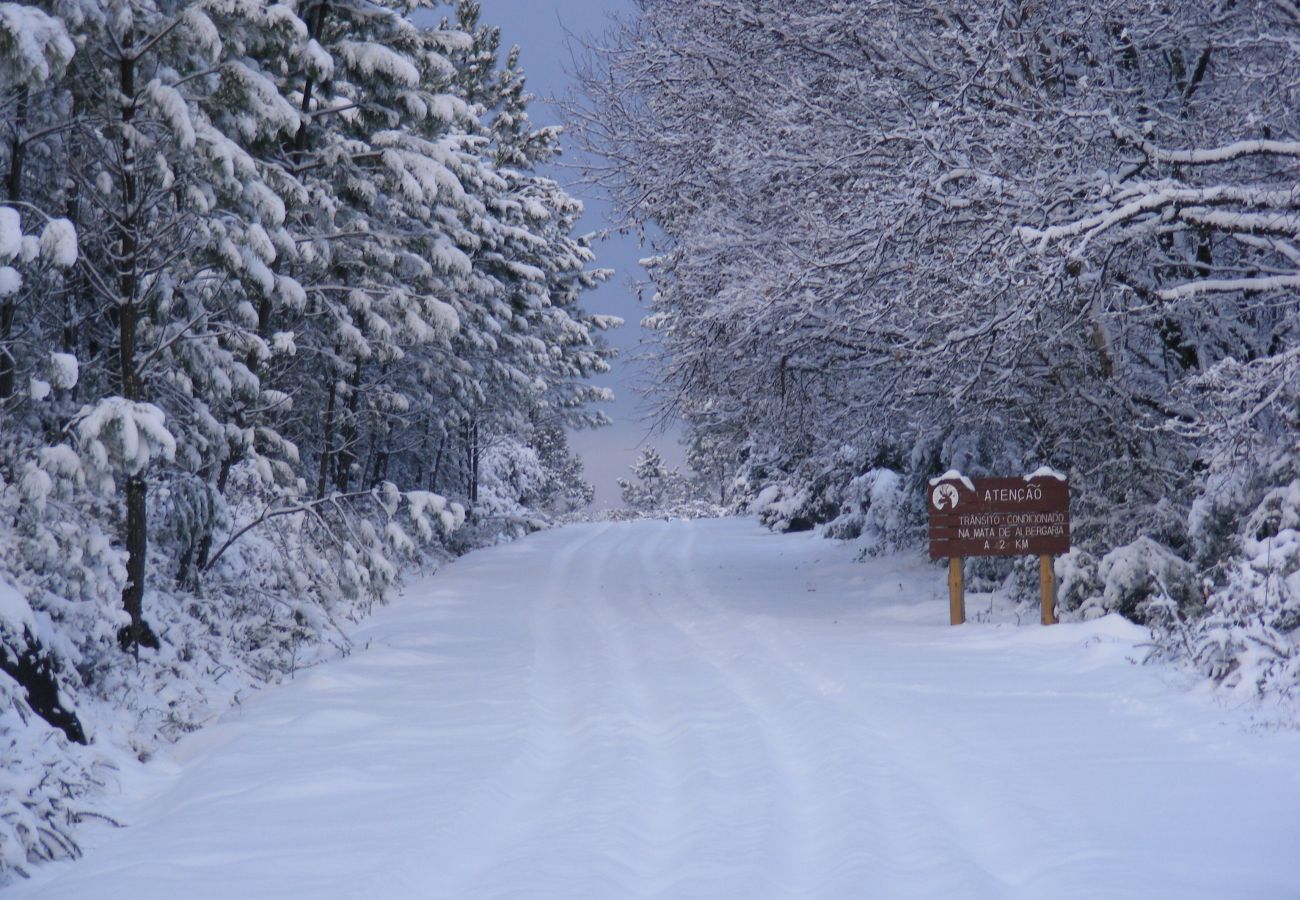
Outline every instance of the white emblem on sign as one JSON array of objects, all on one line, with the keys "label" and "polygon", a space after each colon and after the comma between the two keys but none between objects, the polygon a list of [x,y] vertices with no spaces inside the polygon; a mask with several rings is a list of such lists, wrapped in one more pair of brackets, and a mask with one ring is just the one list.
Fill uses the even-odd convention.
[{"label": "white emblem on sign", "polygon": [[955,486],[951,484],[945,483],[937,486],[932,493],[932,501],[936,509],[941,510],[954,508],[958,505],[959,499],[959,494]]}]

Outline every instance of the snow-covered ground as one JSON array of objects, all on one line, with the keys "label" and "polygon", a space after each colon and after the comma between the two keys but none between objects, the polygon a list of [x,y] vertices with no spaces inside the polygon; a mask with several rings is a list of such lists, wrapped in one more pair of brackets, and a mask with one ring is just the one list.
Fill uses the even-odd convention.
[{"label": "snow-covered ground", "polygon": [[848,547],[806,535],[777,536],[744,519],[574,526],[472,554],[412,587],[359,630],[357,652],[256,697],[149,765],[126,767],[115,813],[130,827],[91,829],[84,860],[45,868],[9,893],[15,898],[186,898],[435,898],[810,897],[1300,898],[1300,734],[1251,729],[1249,715],[1177,686],[1172,670],[1132,665],[1144,632],[1118,619],[1052,627],[974,624],[948,628],[943,571],[909,555],[853,564]]}]

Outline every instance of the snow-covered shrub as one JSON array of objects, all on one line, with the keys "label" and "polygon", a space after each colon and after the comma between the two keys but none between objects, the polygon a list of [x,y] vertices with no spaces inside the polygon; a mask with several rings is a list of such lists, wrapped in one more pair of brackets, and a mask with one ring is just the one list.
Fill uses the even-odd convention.
[{"label": "snow-covered shrub", "polygon": [[816,501],[808,487],[797,487],[784,483],[775,483],[763,487],[750,503],[750,510],[767,527],[779,532],[794,532],[810,530],[816,523],[814,508]]},{"label": "snow-covered shrub", "polygon": [[484,450],[481,458],[478,501],[475,507],[476,516],[517,519],[536,518],[529,512],[538,506],[548,483],[548,475],[536,450],[520,441],[508,438],[497,441]]},{"label": "snow-covered shrub", "polygon": [[1284,447],[1231,447],[1231,437],[1224,437],[1222,446],[1214,456],[1202,488],[1191,504],[1188,520],[1188,533],[1193,561],[1202,569],[1211,569],[1219,562],[1235,556],[1240,550],[1241,530],[1245,522],[1260,505],[1264,497],[1276,488],[1300,476],[1300,455]]},{"label": "snow-covered shrub", "polygon": [[[23,872],[31,863],[77,856],[79,851],[70,833],[84,811],[82,800],[102,784],[98,754],[82,746],[86,737],[75,710],[68,707],[68,698],[74,695],[78,675],[65,664],[76,649],[60,639],[46,610],[35,609],[17,588],[0,580],[0,885],[5,871]],[[64,656],[54,657],[46,643],[61,645]]]},{"label": "snow-covered shrub", "polygon": [[552,483],[552,475],[543,464],[536,449],[514,438],[504,437],[496,440],[483,451],[480,461],[478,495],[468,525],[456,534],[453,545],[458,552],[498,541],[514,539],[545,527],[549,521],[539,507]]},{"label": "snow-covered shrub", "polygon": [[1097,558],[1081,548],[1074,548],[1056,559],[1054,567],[1058,583],[1057,608],[1060,615],[1076,614],[1085,619],[1095,618],[1107,613],[1102,604],[1088,602],[1102,596],[1105,587],[1099,576]]},{"label": "snow-covered shrub", "polygon": [[1194,615],[1201,608],[1202,598],[1194,568],[1161,544],[1144,536],[1124,546],[1116,548],[1103,556],[1097,566],[1097,579],[1102,587],[1101,595],[1087,598],[1080,604],[1080,612],[1086,618],[1115,611],[1133,621],[1144,623],[1150,620],[1152,603],[1164,609],[1171,601],[1180,616]]},{"label": "snow-covered shrub", "polygon": [[108,768],[96,751],[70,743],[63,733],[34,715],[24,698],[22,689],[7,675],[0,672],[0,872],[10,871],[24,875],[32,864],[81,855],[72,833],[79,821],[91,812],[91,797],[104,783]]},{"label": "snow-covered shrub", "polygon": [[910,491],[902,474],[892,469],[874,468],[852,479],[844,490],[839,516],[826,525],[825,533],[828,537],[860,540],[864,554],[874,555],[892,550],[917,540],[920,536],[923,523],[923,510],[915,491]]},{"label": "snow-covered shrub", "polygon": [[824,526],[824,534],[828,537],[841,540],[855,540],[862,536],[872,504],[872,489],[874,485],[874,470],[851,479],[843,490],[838,516]]},{"label": "snow-covered shrub", "polygon": [[1250,696],[1276,695],[1293,700],[1300,699],[1300,478],[1269,492],[1245,520],[1238,535],[1240,554],[1219,569],[1207,602],[1208,614],[1184,628],[1181,623],[1167,622],[1164,644],[1173,650],[1186,651],[1205,674],[1232,690]]}]

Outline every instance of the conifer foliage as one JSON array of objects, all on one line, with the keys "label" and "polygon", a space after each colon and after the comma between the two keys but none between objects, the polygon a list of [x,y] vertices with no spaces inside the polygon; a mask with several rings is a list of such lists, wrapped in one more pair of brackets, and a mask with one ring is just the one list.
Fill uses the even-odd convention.
[{"label": "conifer foliage", "polygon": [[[0,787],[0,870],[76,852],[69,803],[97,781],[95,755],[68,742],[116,740],[144,754],[259,678],[273,678],[332,648],[348,649],[337,623],[385,596],[405,564],[437,550],[480,504],[528,503],[526,496],[480,496],[484,448],[507,444],[532,453],[545,486],[538,496],[583,495],[563,429],[603,422],[587,377],[608,367],[599,332],[617,321],[582,311],[578,299],[600,278],[589,242],[573,233],[581,205],[536,169],[558,152],[558,131],[531,125],[517,50],[501,59],[498,30],[480,23],[477,3],[461,2],[439,26],[433,5],[382,0],[307,0],[303,3],[125,0],[0,3],[0,589],[0,697],[6,769],[57,758],[62,789]],[[133,713],[131,728],[97,718],[96,704],[112,694]]]}]

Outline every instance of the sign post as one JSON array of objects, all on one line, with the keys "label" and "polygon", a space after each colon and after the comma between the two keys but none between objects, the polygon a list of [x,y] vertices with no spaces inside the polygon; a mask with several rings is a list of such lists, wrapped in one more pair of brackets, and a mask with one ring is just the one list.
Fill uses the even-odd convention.
[{"label": "sign post", "polygon": [[948,582],[950,599],[950,624],[955,625],[965,623],[964,578],[963,559],[959,557],[950,557],[949,562]]},{"label": "sign post", "polygon": [[970,556],[1038,555],[1043,624],[1055,624],[1056,582],[1053,563],[1055,555],[1069,550],[1069,495],[1067,479],[1047,468],[1021,478],[993,478],[969,479],[954,470],[930,481],[928,498],[930,558],[949,558],[950,622],[955,625],[965,621],[962,562]]},{"label": "sign post", "polygon": [[1053,563],[1054,557],[1044,553],[1039,558],[1041,612],[1041,623],[1045,625],[1058,624],[1055,610],[1057,595],[1057,586]]}]

